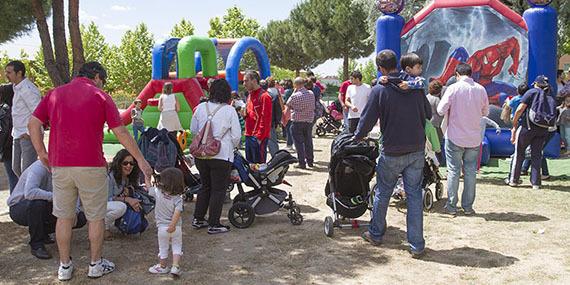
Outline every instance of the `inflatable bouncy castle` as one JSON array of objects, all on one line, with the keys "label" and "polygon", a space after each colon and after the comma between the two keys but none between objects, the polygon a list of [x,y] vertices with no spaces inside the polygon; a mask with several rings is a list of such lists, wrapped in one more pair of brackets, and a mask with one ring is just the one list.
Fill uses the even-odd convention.
[{"label": "inflatable bouncy castle", "polygon": [[[473,69],[473,78],[486,89],[491,104],[501,106],[505,99],[516,94],[516,87],[520,84],[526,82],[530,85],[538,75],[545,75],[555,82],[557,66],[557,12],[549,5],[553,0],[529,0],[530,8],[521,16],[498,0],[435,0],[406,22],[399,14],[405,6],[405,0],[377,0],[377,8],[384,14],[376,21],[376,52],[386,49],[391,49],[398,55],[414,52],[423,59],[423,77],[429,80],[438,80],[445,84],[454,76],[455,68],[459,63],[469,63]],[[514,147],[510,142],[510,129],[505,128],[499,136],[487,131],[486,146],[491,156],[504,157],[514,153]],[[545,150],[546,157],[559,157],[560,146],[552,142],[552,147]],[[561,140],[557,134],[552,140]],[[552,84],[555,95],[557,86]]]},{"label": "inflatable bouncy castle", "polygon": [[[224,77],[228,80],[233,91],[237,91],[239,82],[243,76],[239,69],[241,59],[247,50],[251,50],[255,56],[261,77],[265,78],[271,76],[269,61],[265,48],[258,39],[247,37],[239,39],[213,39],[197,36],[189,36],[182,38],[170,38],[161,43],[155,45],[152,51],[152,78],[136,98],[142,100],[143,116],[146,126],[157,127],[160,115],[157,106],[159,97],[166,82],[173,82],[173,91],[176,95],[181,106],[178,116],[184,129],[189,129],[192,112],[206,93],[208,79]],[[129,126],[131,122],[130,112],[135,107],[132,103],[128,108],[120,113],[123,124]],[[112,133],[106,133],[105,138],[106,143],[118,142]],[[220,57],[225,66],[225,70],[218,71],[218,57]]]}]

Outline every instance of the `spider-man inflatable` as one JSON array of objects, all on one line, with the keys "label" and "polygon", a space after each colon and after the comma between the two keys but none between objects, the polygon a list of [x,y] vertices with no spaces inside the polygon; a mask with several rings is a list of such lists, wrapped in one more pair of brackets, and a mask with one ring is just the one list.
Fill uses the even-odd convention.
[{"label": "spider-man inflatable", "polygon": [[456,66],[460,63],[467,63],[471,65],[473,69],[473,78],[486,88],[489,97],[494,97],[501,93],[509,95],[516,95],[516,87],[511,84],[492,79],[502,72],[505,62],[509,57],[512,58],[512,65],[508,68],[508,73],[513,76],[517,76],[519,62],[520,46],[518,41],[514,36],[505,41],[477,51],[470,57],[466,49],[462,47],[455,49],[448,59],[446,66],[442,75],[436,79],[445,84],[454,74]]}]

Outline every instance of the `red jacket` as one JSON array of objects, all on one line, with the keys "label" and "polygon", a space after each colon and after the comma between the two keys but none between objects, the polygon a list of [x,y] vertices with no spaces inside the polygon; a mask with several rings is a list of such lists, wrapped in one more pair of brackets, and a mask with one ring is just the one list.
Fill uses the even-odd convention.
[{"label": "red jacket", "polygon": [[255,136],[257,139],[262,140],[269,138],[270,134],[272,115],[272,98],[268,93],[261,88],[252,91],[248,97],[247,102],[245,124],[245,136]]}]

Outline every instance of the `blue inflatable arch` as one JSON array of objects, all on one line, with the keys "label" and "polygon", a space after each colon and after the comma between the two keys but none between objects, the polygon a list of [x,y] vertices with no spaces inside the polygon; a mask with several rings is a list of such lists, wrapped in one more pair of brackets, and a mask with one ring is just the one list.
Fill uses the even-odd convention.
[{"label": "blue inflatable arch", "polygon": [[177,46],[180,39],[178,38],[170,38],[164,42],[157,44],[153,47],[152,54],[152,79],[155,80],[168,79],[169,75],[169,69],[176,55],[177,51]]},{"label": "blue inflatable arch", "polygon": [[232,91],[238,91],[239,81],[238,83],[239,65],[243,56],[248,49],[252,50],[256,58],[258,65],[261,78],[266,78],[271,75],[269,59],[265,48],[261,42],[255,38],[251,37],[244,37],[235,44],[230,51],[226,65],[226,79],[230,84]]}]

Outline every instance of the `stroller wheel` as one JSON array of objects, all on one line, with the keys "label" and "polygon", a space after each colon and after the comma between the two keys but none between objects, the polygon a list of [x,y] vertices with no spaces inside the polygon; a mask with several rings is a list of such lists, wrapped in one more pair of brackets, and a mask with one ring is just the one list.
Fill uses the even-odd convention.
[{"label": "stroller wheel", "polygon": [[439,182],[438,181],[435,187],[435,197],[437,201],[441,200],[443,197],[444,186],[443,183]]},{"label": "stroller wheel", "polygon": [[327,237],[332,237],[334,234],[334,226],[332,217],[328,216],[327,216],[324,221],[324,232]]},{"label": "stroller wheel", "polygon": [[427,188],[425,189],[424,190],[423,199],[423,203],[424,211],[426,211],[426,212],[431,210],[433,206],[433,194],[431,190]]},{"label": "stroller wheel", "polygon": [[303,217],[300,213],[300,209],[298,206],[294,206],[290,208],[289,213],[288,215],[287,215],[293,225],[301,225],[303,221]]},{"label": "stroller wheel", "polygon": [[231,224],[237,228],[243,229],[249,227],[254,221],[255,217],[255,213],[253,208],[248,204],[244,202],[238,202],[233,204],[228,213],[228,218]]},{"label": "stroller wheel", "polygon": [[318,125],[317,126],[316,132],[317,136],[321,137],[325,135],[326,135],[326,131],[324,127],[320,124]]}]

